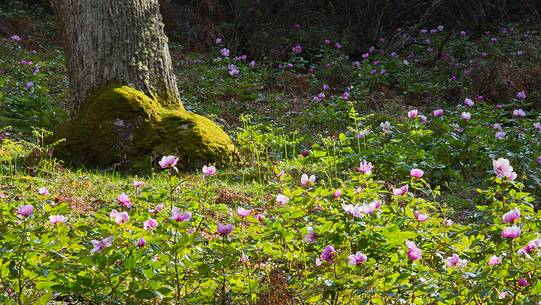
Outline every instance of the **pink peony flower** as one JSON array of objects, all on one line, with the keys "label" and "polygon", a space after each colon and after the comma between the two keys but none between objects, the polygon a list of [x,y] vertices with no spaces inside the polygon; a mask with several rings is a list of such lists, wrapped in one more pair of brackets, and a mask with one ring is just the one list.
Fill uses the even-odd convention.
[{"label": "pink peony flower", "polygon": [[517,109],[513,110],[513,116],[518,117],[525,117],[526,115],[525,111],[522,109]]},{"label": "pink peony flower", "polygon": [[472,101],[470,98],[466,98],[464,101],[464,104],[469,107],[473,107],[474,105],[473,99]]},{"label": "pink peony flower", "polygon": [[132,207],[132,204],[128,196],[124,193],[121,194],[117,196],[117,200],[121,205],[125,207],[130,208]]},{"label": "pink peony flower", "polygon": [[529,284],[527,280],[528,279],[522,278],[521,278],[518,280],[518,284],[523,287],[529,286],[527,285]]},{"label": "pink peony flower", "polygon": [[34,212],[34,207],[31,205],[23,205],[19,207],[17,211],[18,213],[19,218],[25,218],[31,216]]},{"label": "pink peony flower", "polygon": [[158,225],[158,224],[157,220],[150,218],[143,223],[143,227],[144,229],[149,231],[157,227]]},{"label": "pink peony flower", "polygon": [[434,117],[442,117],[444,113],[444,110],[442,109],[436,109],[438,110],[434,110],[433,113]]},{"label": "pink peony flower", "polygon": [[495,133],[495,138],[499,140],[503,139],[504,138],[505,138],[506,133],[503,131],[499,131]]},{"label": "pink peony flower", "polygon": [[178,222],[186,222],[192,219],[192,213],[188,211],[186,212],[180,212],[180,211],[177,207],[173,207],[172,210],[172,219]]},{"label": "pink peony flower", "polygon": [[49,191],[47,187],[42,187],[38,189],[38,194],[43,196],[47,196],[50,195]]},{"label": "pink peony flower", "polygon": [[493,160],[493,169],[496,176],[501,178],[504,177],[508,177],[513,176],[513,168],[510,164],[509,160],[502,158],[500,158],[496,160]]},{"label": "pink peony flower", "polygon": [[314,243],[316,240],[318,236],[314,231],[312,227],[307,227],[307,233],[304,238],[304,239],[306,243]]},{"label": "pink peony flower", "polygon": [[367,162],[366,160],[362,160],[360,163],[359,167],[358,169],[360,173],[370,175],[372,172],[373,166],[371,162]]},{"label": "pink peony flower", "polygon": [[127,212],[119,212],[115,210],[112,210],[110,214],[110,218],[115,220],[114,221],[118,224],[124,224],[128,222],[129,222],[129,216]]},{"label": "pink peony flower", "polygon": [[424,175],[424,171],[420,169],[415,168],[410,170],[410,176],[417,179],[423,178],[421,177]]},{"label": "pink peony flower", "polygon": [[531,241],[525,246],[521,248],[518,252],[518,254],[529,254],[533,252],[535,250],[539,248],[541,248],[541,238],[537,238],[537,239]]},{"label": "pink peony flower", "polygon": [[136,243],[136,245],[138,248],[142,248],[146,246],[146,242],[144,238],[139,238]]},{"label": "pink peony flower", "polygon": [[393,191],[393,195],[398,196],[402,195],[407,194],[407,193],[409,189],[409,185],[405,185],[398,188],[394,188]]},{"label": "pink peony flower", "polygon": [[276,195],[276,202],[277,202],[282,205],[287,204],[289,202],[289,198],[281,194],[277,194],[279,195]]},{"label": "pink peony flower", "polygon": [[330,263],[334,263],[334,259],[336,256],[336,251],[332,245],[327,245],[323,250],[320,256],[321,260],[326,261]]},{"label": "pink peony flower", "polygon": [[465,121],[469,121],[471,118],[471,113],[467,112],[462,112],[461,114],[461,118]]},{"label": "pink peony flower", "polygon": [[359,205],[348,204],[342,203],[342,207],[345,212],[355,217],[362,217],[363,209],[363,207]]},{"label": "pink peony flower", "polygon": [[378,200],[374,200],[376,201],[371,202],[369,205],[375,209],[380,209],[382,205],[382,202]]},{"label": "pink peony flower", "polygon": [[329,39],[325,39],[324,42],[325,45],[331,45],[331,40]]},{"label": "pink peony flower", "polygon": [[106,248],[111,247],[114,237],[112,236],[110,236],[100,241],[96,240],[91,240],[91,242],[94,248],[89,252],[92,254],[103,252],[101,251]]},{"label": "pink peony flower", "polygon": [[361,264],[367,261],[367,257],[364,253],[360,252],[356,252],[355,254],[349,255],[349,264],[352,266],[356,266]]},{"label": "pink peony flower", "polygon": [[336,189],[334,193],[333,192],[333,196],[337,199],[339,199],[341,197],[342,193],[340,189]]},{"label": "pink peony flower", "polygon": [[220,222],[217,226],[217,232],[219,236],[225,237],[229,235],[233,231],[234,227],[232,224],[221,224]]},{"label": "pink peony flower", "polygon": [[514,209],[506,213],[502,216],[502,219],[503,223],[512,223],[520,217],[520,210],[517,208]]},{"label": "pink peony flower", "polygon": [[297,44],[297,45],[292,48],[292,51],[293,53],[298,55],[299,54],[303,52],[301,51],[303,51],[301,46]]},{"label": "pink peony flower", "polygon": [[209,177],[214,175],[218,172],[217,171],[216,167],[212,166],[206,166],[206,165],[202,167],[202,172],[205,177]]},{"label": "pink peony flower", "polygon": [[386,121],[380,123],[380,127],[381,127],[383,132],[386,133],[390,133],[391,131],[391,126],[390,122]]},{"label": "pink peony flower", "polygon": [[160,165],[162,169],[168,169],[172,168],[176,169],[176,165],[179,159],[180,158],[171,155],[169,156],[163,156],[161,160],[159,161],[159,165]]},{"label": "pink peony flower", "polygon": [[51,215],[50,217],[49,215],[49,220],[52,225],[55,225],[60,223],[64,223],[68,220],[67,219],[65,216],[61,215]]},{"label": "pink peony flower", "polygon": [[237,215],[239,215],[241,217],[246,217],[250,215],[251,211],[251,210],[248,209],[248,210],[241,207],[238,207],[237,210]]},{"label": "pink peony flower", "polygon": [[514,239],[519,237],[521,233],[520,227],[516,226],[511,226],[513,227],[504,227],[501,234],[503,236],[501,237],[507,238]]},{"label": "pink peony flower", "polygon": [[136,189],[140,189],[143,188],[145,183],[143,182],[145,181],[139,181],[135,180],[133,181],[133,185]]},{"label": "pink peony flower", "polygon": [[421,212],[415,211],[414,214],[415,218],[420,222],[424,222],[428,219],[428,215],[420,213]]},{"label": "pink peony flower", "polygon": [[408,117],[408,118],[413,119],[417,117],[418,115],[418,110],[412,110],[407,113]]},{"label": "pink peony flower", "polygon": [[223,49],[220,49],[220,54],[224,57],[229,57],[230,53],[229,49],[225,48],[221,48]]},{"label": "pink peony flower", "polygon": [[466,261],[462,259],[461,260],[457,254],[453,254],[452,256],[447,258],[446,261],[447,266],[450,267],[461,267],[465,265],[466,263]]},{"label": "pink peony flower", "polygon": [[497,256],[493,255],[489,258],[488,263],[488,265],[492,266],[501,264],[502,262],[501,258]]},{"label": "pink peony flower", "polygon": [[415,243],[408,240],[407,239],[405,243],[407,248],[408,248],[407,255],[410,260],[415,261],[420,259],[422,255],[422,251],[417,247]]},{"label": "pink peony flower", "polygon": [[303,174],[301,177],[301,184],[304,186],[310,185],[314,183],[315,183],[316,177],[313,175],[312,174],[309,178],[307,174]]}]

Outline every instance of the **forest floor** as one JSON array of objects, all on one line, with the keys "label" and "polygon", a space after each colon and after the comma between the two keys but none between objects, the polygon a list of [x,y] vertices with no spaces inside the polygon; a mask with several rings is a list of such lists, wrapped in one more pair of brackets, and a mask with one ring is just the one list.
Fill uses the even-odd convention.
[{"label": "forest floor", "polygon": [[[410,43],[396,51],[383,43],[351,59],[332,43],[299,52],[279,61],[259,61],[237,54],[224,55],[227,38],[207,53],[185,53],[173,43],[171,51],[185,108],[209,117],[224,127],[241,152],[241,163],[211,171],[183,172],[162,169],[156,164],[150,173],[141,176],[109,169],[71,166],[51,157],[51,147],[42,140],[68,117],[69,91],[65,60],[52,17],[39,10],[0,10],[0,216],[0,301],[4,304],[35,304],[88,302],[114,304],[169,304],[175,301],[194,304],[449,304],[540,304],[541,218],[539,199],[541,195],[541,45],[539,30],[515,23],[482,33],[453,32],[447,41],[445,28],[419,34],[407,31],[397,34]],[[223,225],[233,224],[232,234]]]}]

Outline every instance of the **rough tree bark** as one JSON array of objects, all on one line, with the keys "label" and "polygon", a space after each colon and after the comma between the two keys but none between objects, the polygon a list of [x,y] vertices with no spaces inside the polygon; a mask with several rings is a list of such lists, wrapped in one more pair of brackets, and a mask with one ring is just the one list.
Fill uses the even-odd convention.
[{"label": "rough tree bark", "polygon": [[149,96],[161,100],[166,107],[182,107],[180,100],[167,43],[167,37],[164,35],[158,0],[118,0],[114,1],[94,0],[51,0],[50,2],[57,18],[59,28],[63,41],[68,64],[73,101],[73,112],[77,111],[91,91],[113,81],[125,84],[142,91]]},{"label": "rough tree bark", "polygon": [[234,154],[234,148],[228,136],[216,125],[208,119],[185,111],[180,99],[157,0],[50,0],[63,41],[67,61],[72,99],[71,120],[58,129],[58,135],[67,141],[58,149],[60,157],[78,163],[91,163],[101,166],[129,165],[131,167],[144,168],[161,154],[178,154],[184,164],[190,167],[203,163],[229,161]]}]

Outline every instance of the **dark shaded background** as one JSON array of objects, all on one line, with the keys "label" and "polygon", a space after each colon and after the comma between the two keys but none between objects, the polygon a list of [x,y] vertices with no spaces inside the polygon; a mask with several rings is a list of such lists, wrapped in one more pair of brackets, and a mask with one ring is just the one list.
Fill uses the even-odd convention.
[{"label": "dark shaded background", "polygon": [[[368,47],[379,43],[379,37],[387,37],[386,44],[393,43],[392,37],[399,28],[433,28],[439,25],[458,30],[466,30],[475,35],[487,30],[495,30],[500,26],[510,22],[537,25],[540,19],[541,0],[340,0],[160,0],[167,33],[170,39],[188,51],[204,51],[213,46],[216,37],[224,37],[225,44],[236,53],[245,53],[256,58],[266,56],[272,58],[286,57],[292,43],[301,43],[307,47],[318,45],[326,38],[341,42],[347,53],[354,56],[359,54]],[[48,0],[26,0],[22,1],[0,0],[0,4],[20,3],[41,6],[48,9]],[[302,30],[293,30],[294,24],[299,24]]]}]

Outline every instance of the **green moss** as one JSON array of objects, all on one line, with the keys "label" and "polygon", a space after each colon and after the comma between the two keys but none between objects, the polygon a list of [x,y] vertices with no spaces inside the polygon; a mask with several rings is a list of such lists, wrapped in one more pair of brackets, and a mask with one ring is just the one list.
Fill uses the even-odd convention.
[{"label": "green moss", "polygon": [[133,169],[137,171],[145,171],[156,165],[159,158],[163,155],[176,155],[180,157],[179,165],[186,169],[199,167],[204,164],[213,163],[221,164],[233,161],[236,156],[236,150],[228,135],[218,126],[209,119],[187,111],[165,109],[159,102],[148,97],[142,92],[127,86],[111,85],[93,94],[74,117],[56,131],[56,137],[67,139],[56,151],[58,157],[69,162],[93,165],[100,167],[116,167]]}]

